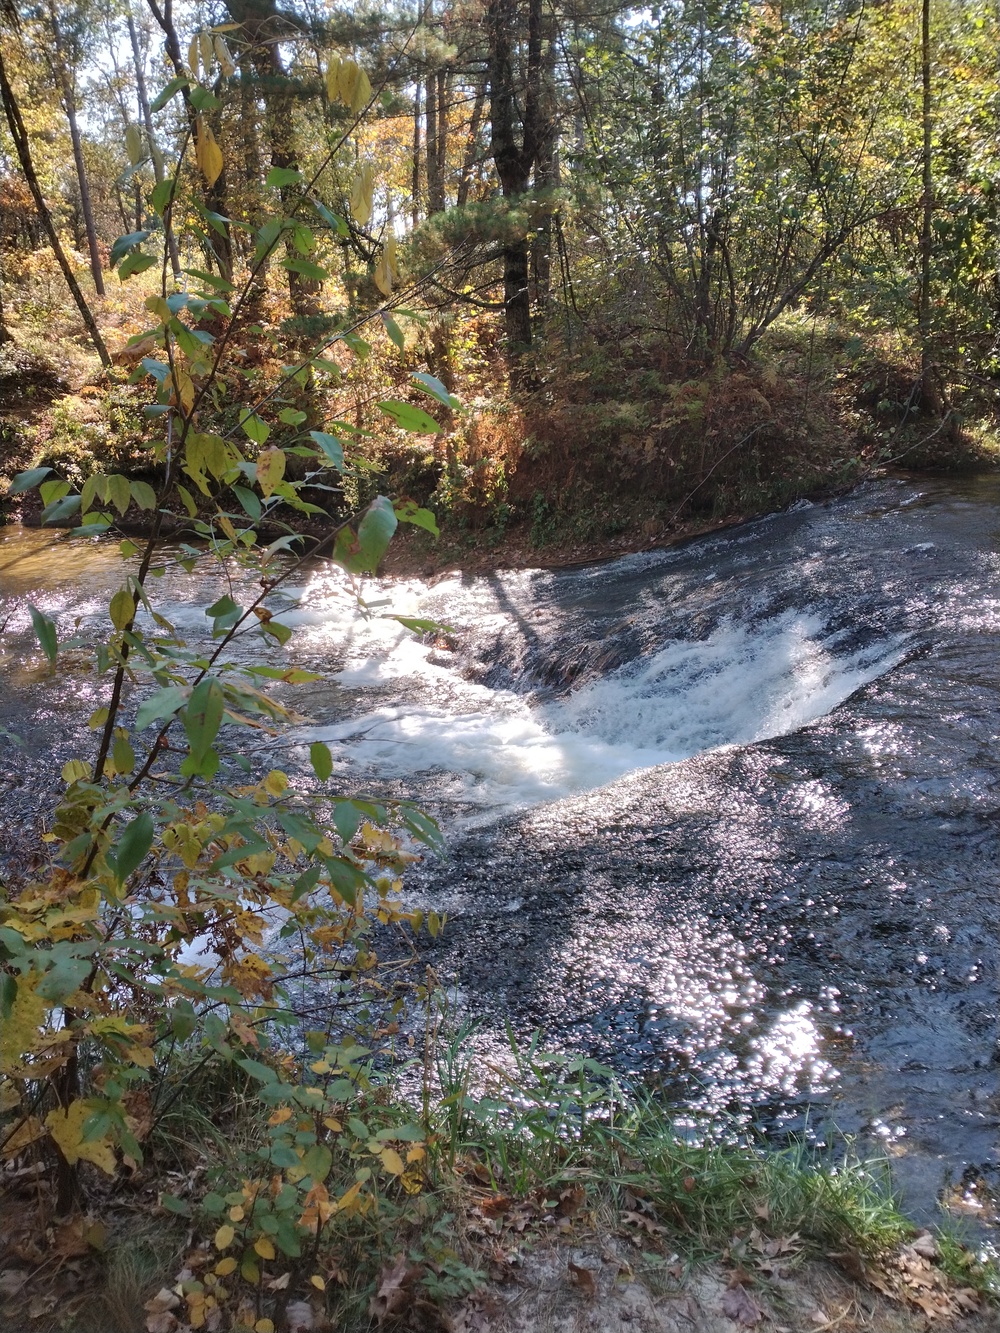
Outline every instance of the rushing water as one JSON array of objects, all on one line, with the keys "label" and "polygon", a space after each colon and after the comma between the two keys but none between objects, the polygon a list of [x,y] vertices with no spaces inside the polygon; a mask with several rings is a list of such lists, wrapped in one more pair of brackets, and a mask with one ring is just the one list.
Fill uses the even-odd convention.
[{"label": "rushing water", "polygon": [[[452,841],[450,861],[419,870],[409,892],[449,915],[448,929],[427,955],[474,1011],[546,1029],[551,1042],[587,1050],[654,1079],[693,1119],[720,1114],[779,1134],[831,1124],[882,1143],[914,1207],[927,1211],[938,1194],[985,1226],[995,1219],[1000,1113],[997,1041],[1000,849],[1000,479],[960,482],[882,481],[827,505],[804,506],[680,548],[579,569],[401,583],[368,595],[371,618],[359,621],[337,575],[317,568],[289,596],[284,619],[299,629],[287,652],[331,675],[294,696],[308,719],[290,738],[282,763],[302,762],[308,740],[327,739],[346,783],[416,796],[440,814]],[[25,597],[90,638],[120,562],[109,545],[0,529],[0,586],[8,680],[0,722],[25,740],[7,747],[8,812],[19,823],[94,705],[95,681],[73,668],[59,677],[15,667],[27,641]],[[167,614],[194,636],[215,590],[168,567],[163,584]],[[389,618],[391,611],[435,617],[452,628],[434,643],[420,643]]]}]

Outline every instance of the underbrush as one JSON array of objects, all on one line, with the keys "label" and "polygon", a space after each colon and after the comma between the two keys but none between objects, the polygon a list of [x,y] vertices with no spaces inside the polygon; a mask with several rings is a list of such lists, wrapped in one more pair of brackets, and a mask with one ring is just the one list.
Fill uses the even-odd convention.
[{"label": "underbrush", "polygon": [[[823,1154],[800,1145],[782,1151],[726,1146],[681,1129],[655,1094],[622,1088],[610,1070],[586,1058],[545,1052],[536,1039],[484,1059],[466,1030],[447,1042],[433,1036],[385,1073],[360,1048],[327,1050],[301,1066],[275,1054],[250,1073],[191,1051],[175,1052],[144,1149],[146,1158],[93,1198],[89,1212],[66,1220],[47,1215],[40,1181],[7,1181],[8,1201],[23,1200],[3,1225],[15,1266],[4,1273],[7,1326],[92,1333],[179,1333],[186,1329],[246,1330],[367,1329],[374,1322],[415,1329],[453,1329],[455,1309],[506,1277],[536,1248],[573,1247],[594,1239],[623,1246],[641,1268],[723,1261],[745,1285],[766,1283],[779,1266],[786,1278],[812,1257],[834,1257],[853,1276],[904,1302],[932,1286],[941,1312],[971,1310],[1000,1297],[1000,1273],[948,1233],[915,1249],[906,1244],[915,1233],[893,1198],[887,1162],[860,1160],[847,1142]],[[322,1117],[308,1109],[322,1087]],[[926,1269],[913,1286],[913,1262]],[[40,1261],[28,1271],[33,1245]]]}]

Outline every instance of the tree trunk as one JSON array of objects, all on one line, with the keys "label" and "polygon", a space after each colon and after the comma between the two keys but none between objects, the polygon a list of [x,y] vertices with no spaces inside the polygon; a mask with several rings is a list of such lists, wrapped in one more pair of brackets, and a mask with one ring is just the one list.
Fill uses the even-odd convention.
[{"label": "tree trunk", "polygon": [[[138,104],[142,121],[146,131],[155,182],[159,184],[164,178],[163,160],[156,141],[145,76],[144,66],[133,16],[130,9],[127,14],[127,23],[135,70]],[[168,253],[172,272],[175,278],[179,278],[181,270],[176,235],[172,229],[168,229],[167,234]],[[137,223],[137,229],[141,229],[141,223]]]},{"label": "tree trunk", "polygon": [[921,111],[922,133],[922,206],[919,250],[920,264],[918,319],[921,357],[920,400],[924,411],[939,412],[942,407],[934,380],[932,336],[931,271],[933,210],[934,206],[932,140],[933,117],[931,74],[930,0],[922,0],[921,23]]},{"label": "tree trunk", "polygon": [[427,78],[425,88],[425,155],[427,191],[427,208],[428,216],[443,211],[443,202],[441,184],[439,177],[437,74],[432,71]]},{"label": "tree trunk", "polygon": [[446,189],[445,185],[447,164],[448,124],[448,104],[451,82],[451,73],[442,69],[437,75],[437,151],[436,174],[439,211],[444,211],[446,204]]},{"label": "tree trunk", "polygon": [[91,270],[97,295],[104,296],[105,290],[100,253],[78,120],[73,82],[66,59],[56,11],[50,0],[48,14],[53,40],[53,64],[60,86],[64,109],[69,127],[73,154],[80,194],[81,206],[89,253]]},{"label": "tree trunk", "polygon": [[[164,0],[162,10],[158,0],[146,0],[149,9],[164,34],[166,51],[177,78],[186,78],[187,74],[173,17],[173,0]],[[208,244],[221,272],[227,279],[231,279],[233,264],[232,237],[230,229],[227,224],[219,234],[210,228]],[[189,127],[193,142],[196,132],[197,115],[191,103],[189,89],[185,86],[182,91]],[[212,199],[221,193],[225,195],[224,172],[216,184],[216,196],[209,191],[205,200],[206,206],[215,211],[222,211],[213,207]]]},{"label": "tree trunk", "polygon": [[31,156],[29,139],[0,54],[0,98],[21,169],[32,196],[39,219],[95,348],[104,366],[110,367],[111,359],[93,315],[88,306],[63,249],[40,187]]},{"label": "tree trunk", "polygon": [[[249,56],[259,82],[264,105],[264,127],[270,150],[271,168],[298,170],[299,164],[294,132],[292,82],[282,62],[279,42],[284,31],[287,36],[287,21],[283,22],[272,0],[226,0],[226,7],[233,22],[239,23],[249,44]],[[288,270],[289,298],[296,316],[307,318],[318,313],[317,295],[322,289],[322,283]],[[299,197],[295,187],[282,187],[280,191],[283,205]],[[286,249],[290,258],[299,258],[289,238]]]},{"label": "tree trunk", "polygon": [[466,149],[457,191],[457,205],[461,207],[467,204],[474,169],[478,155],[478,137],[485,101],[485,81],[477,87],[467,138]]},{"label": "tree trunk", "polygon": [[[526,192],[538,149],[538,123],[541,59],[541,0],[528,0],[527,58],[524,79],[521,143],[518,139],[517,83],[514,66],[515,39],[518,35],[519,17],[517,0],[488,0],[485,17],[488,51],[488,68],[492,152],[504,199],[512,202]],[[508,351],[516,357],[530,348],[532,335],[528,278],[528,253],[527,240],[510,241],[503,251],[504,299]]]},{"label": "tree trunk", "polygon": [[414,100],[412,152],[411,201],[411,222],[414,229],[418,226],[420,219],[421,153],[421,84],[419,80],[415,83]]}]

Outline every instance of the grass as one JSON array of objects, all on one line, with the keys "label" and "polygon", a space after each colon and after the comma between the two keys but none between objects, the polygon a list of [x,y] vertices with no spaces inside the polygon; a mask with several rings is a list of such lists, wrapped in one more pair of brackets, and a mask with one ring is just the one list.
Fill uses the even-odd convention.
[{"label": "grass", "polygon": [[[426,1319],[471,1295],[495,1278],[498,1256],[599,1240],[626,1246],[650,1291],[667,1279],[676,1288],[679,1254],[685,1265],[724,1261],[759,1274],[766,1288],[769,1254],[788,1271],[809,1257],[842,1256],[853,1276],[878,1272],[915,1232],[894,1199],[887,1162],[858,1159],[847,1142],[821,1155],[802,1144],[776,1152],[693,1140],[654,1094],[623,1089],[611,1071],[589,1059],[544,1051],[537,1038],[522,1045],[512,1037],[494,1062],[478,1054],[474,1031],[464,1029],[392,1077],[366,1070],[341,1118],[361,1117],[380,1143],[397,1142],[418,1124],[428,1149],[421,1182],[414,1192],[403,1191],[398,1180],[380,1181],[371,1208],[329,1219],[320,1247],[298,1259],[278,1254],[254,1283],[234,1273],[213,1289],[226,1304],[224,1329],[250,1327],[274,1315],[280,1330],[282,1299],[318,1298],[309,1273],[324,1274],[326,1311],[341,1330],[370,1328],[373,1292],[406,1297],[402,1314]],[[176,1286],[184,1271],[211,1283],[214,1234],[224,1217],[206,1210],[210,1196],[240,1188],[275,1119],[275,1098],[261,1099],[254,1084],[225,1065],[178,1065],[167,1081],[169,1105],[147,1142],[148,1162],[132,1184],[103,1201],[110,1234],[103,1253],[86,1258],[85,1287],[37,1328],[85,1333],[132,1333],[146,1325],[145,1303],[159,1290]],[[938,1237],[940,1269],[962,1288],[974,1288],[986,1301],[1000,1300],[997,1264],[971,1251],[946,1229]],[[332,1198],[353,1181],[363,1148],[346,1134],[335,1140],[327,1180]],[[156,1206],[165,1193],[184,1196],[191,1205],[184,1219]],[[407,1277],[397,1292],[389,1278],[402,1260]]]}]

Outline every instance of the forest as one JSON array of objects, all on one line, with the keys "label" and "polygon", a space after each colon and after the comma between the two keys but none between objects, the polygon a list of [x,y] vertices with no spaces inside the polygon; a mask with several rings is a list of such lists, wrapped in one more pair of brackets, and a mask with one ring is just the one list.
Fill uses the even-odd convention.
[{"label": "forest", "polygon": [[[574,750],[600,672],[627,693],[633,656],[652,655],[682,694],[690,667],[625,604],[581,597],[562,639],[508,571],[596,571],[595,560],[664,550],[781,510],[794,523],[861,484],[988,474],[997,465],[1000,373],[1000,11],[977,0],[679,0],[632,8],[610,0],[396,0],[384,6],[300,0],[0,0],[0,577],[3,673],[0,874],[0,1321],[13,1330],[150,1333],[221,1330],[626,1328],[644,1299],[661,1327],[916,1330],[932,1318],[994,1328],[1000,1278],[995,1242],[907,1220],[888,1173],[850,1140],[759,1135],[737,1090],[721,1118],[689,1119],[674,1076],[620,1068],[608,1046],[554,1042],[515,1014],[455,1010],[443,978],[450,898],[434,889],[453,842],[489,897],[499,847],[525,886],[559,879],[546,857],[592,854],[569,822],[542,833],[538,860],[503,831],[476,851],[478,790],[542,792],[535,802],[607,789],[617,839],[632,797],[614,781],[654,764],[643,695],[626,733]],[[717,621],[691,593],[690,642],[732,716],[661,748],[664,763],[791,734],[910,659],[911,641],[878,618],[827,634],[781,607],[760,619],[772,656],[743,643],[737,583]],[[453,724],[471,727],[474,784],[455,798],[432,759],[378,772],[345,764],[370,696],[418,656],[426,673],[458,661],[453,689],[543,693],[547,731],[514,779],[491,749],[502,728],[426,707],[419,732],[392,734],[437,756]],[[738,677],[769,672],[768,719],[747,722]],[[961,1186],[997,1222],[986,1169]],[[545,934],[543,907],[515,896],[510,910]],[[505,616],[523,637],[516,652],[486,632]],[[787,784],[819,781],[796,751]],[[898,563],[937,544],[906,537]],[[503,956],[500,928],[475,949]]]}]

